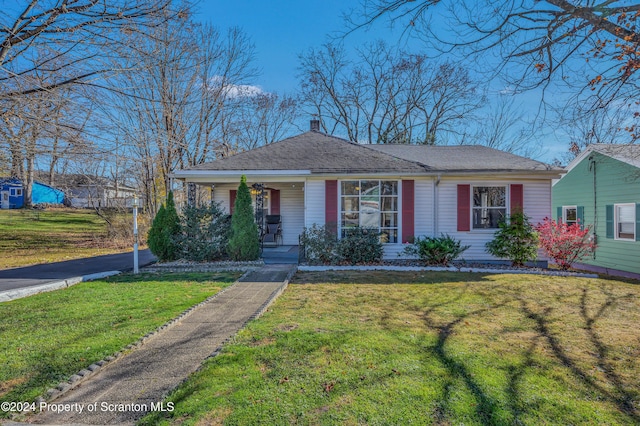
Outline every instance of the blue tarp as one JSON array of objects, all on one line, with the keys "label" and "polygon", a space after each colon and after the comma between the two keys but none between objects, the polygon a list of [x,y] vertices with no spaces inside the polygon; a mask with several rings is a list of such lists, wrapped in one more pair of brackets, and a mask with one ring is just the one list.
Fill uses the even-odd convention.
[{"label": "blue tarp", "polygon": [[32,190],[32,204],[39,204],[43,203],[52,204],[62,204],[64,200],[64,192],[44,184],[38,182],[34,182]]}]

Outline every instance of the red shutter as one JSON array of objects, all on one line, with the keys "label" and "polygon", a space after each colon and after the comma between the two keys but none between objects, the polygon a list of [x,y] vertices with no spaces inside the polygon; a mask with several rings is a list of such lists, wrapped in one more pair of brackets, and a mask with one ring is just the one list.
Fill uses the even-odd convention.
[{"label": "red shutter", "polygon": [[403,180],[402,185],[402,243],[412,242],[414,238],[414,219],[415,197],[415,189],[414,180]]},{"label": "red shutter", "polygon": [[517,212],[523,212],[523,184],[511,184],[510,187],[510,214],[513,214]]},{"label": "red shutter", "polygon": [[236,200],[237,190],[230,190],[230,205],[229,210],[230,214],[233,214],[235,201]]},{"label": "red shutter", "polygon": [[470,231],[470,185],[457,185],[457,231]]},{"label": "red shutter", "polygon": [[335,232],[337,232],[338,216],[338,184],[337,180],[326,180],[325,183],[325,224],[328,229],[331,229]]},{"label": "red shutter", "polygon": [[280,215],[280,190],[272,189],[271,188],[270,195],[271,199],[270,208],[270,214],[275,215]]}]

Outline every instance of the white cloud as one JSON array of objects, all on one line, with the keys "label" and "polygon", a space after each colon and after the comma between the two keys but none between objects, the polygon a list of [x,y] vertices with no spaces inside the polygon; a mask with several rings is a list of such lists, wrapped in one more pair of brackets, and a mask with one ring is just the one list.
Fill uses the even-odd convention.
[{"label": "white cloud", "polygon": [[249,85],[240,85],[229,83],[221,76],[215,76],[210,81],[210,90],[222,90],[227,98],[252,97],[266,93],[259,86]]}]

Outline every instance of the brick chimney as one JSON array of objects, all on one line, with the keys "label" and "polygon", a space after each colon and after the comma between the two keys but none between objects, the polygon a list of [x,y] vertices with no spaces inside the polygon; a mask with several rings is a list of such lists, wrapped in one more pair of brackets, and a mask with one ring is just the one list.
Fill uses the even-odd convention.
[{"label": "brick chimney", "polygon": [[312,119],[311,121],[310,119],[310,131],[319,132],[320,130],[320,120],[316,119]]}]

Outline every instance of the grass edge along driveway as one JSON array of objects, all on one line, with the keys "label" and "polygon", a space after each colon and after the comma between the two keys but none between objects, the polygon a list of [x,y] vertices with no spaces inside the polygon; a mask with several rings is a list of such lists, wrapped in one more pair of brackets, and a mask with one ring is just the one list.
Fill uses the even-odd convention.
[{"label": "grass edge along driveway", "polygon": [[260,319],[252,322],[239,335],[167,399],[176,403],[173,413],[154,413],[142,420],[143,424],[536,424],[637,424],[640,420],[640,327],[640,284],[606,279],[451,273],[326,273],[298,273],[285,292]]},{"label": "grass edge along driveway", "polygon": [[[66,289],[36,295],[0,304],[0,402],[32,401],[47,390],[89,365],[117,352],[174,318],[187,309],[213,295],[234,282],[242,273],[236,272],[206,273],[118,275],[104,280],[81,283]],[[9,413],[0,412],[0,418],[7,417]]]}]

